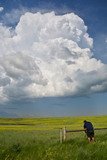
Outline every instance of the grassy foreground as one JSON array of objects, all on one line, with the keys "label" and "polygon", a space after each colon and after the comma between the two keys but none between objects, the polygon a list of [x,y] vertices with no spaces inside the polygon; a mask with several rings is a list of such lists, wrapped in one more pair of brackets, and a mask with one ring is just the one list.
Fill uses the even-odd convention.
[{"label": "grassy foreground", "polygon": [[96,137],[96,142],[94,143],[88,144],[86,137],[84,133],[68,133],[67,137],[67,141],[62,143],[61,145],[59,142],[59,129],[65,126],[69,129],[82,129],[84,119],[91,121],[94,125],[96,129],[97,128],[107,127],[107,116],[98,116],[96,117],[75,117],[53,118],[31,118],[13,119],[9,119],[1,118],[0,121],[0,160],[107,160],[107,130],[100,131],[96,131],[95,133]]}]

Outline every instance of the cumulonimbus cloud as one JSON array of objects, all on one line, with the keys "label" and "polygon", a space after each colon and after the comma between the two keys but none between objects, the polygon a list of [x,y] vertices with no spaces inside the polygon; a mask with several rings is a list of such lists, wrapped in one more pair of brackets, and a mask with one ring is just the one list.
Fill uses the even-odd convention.
[{"label": "cumulonimbus cloud", "polygon": [[20,21],[14,29],[4,26],[0,23],[0,100],[5,102],[9,100],[26,98],[28,99],[33,98],[49,96],[72,96],[85,95],[98,92],[103,92],[107,91],[107,65],[102,63],[100,60],[95,59],[93,55],[91,50],[93,46],[93,39],[89,37],[86,27],[83,20],[78,16],[73,13],[62,15],[55,15],[54,12],[42,14],[38,12],[39,13],[32,13],[28,12],[22,16],[21,15]]}]

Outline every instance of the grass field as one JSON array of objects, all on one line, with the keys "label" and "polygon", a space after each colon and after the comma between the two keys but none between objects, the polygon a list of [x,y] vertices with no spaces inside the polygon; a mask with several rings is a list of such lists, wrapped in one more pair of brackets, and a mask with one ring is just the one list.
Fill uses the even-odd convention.
[{"label": "grass field", "polygon": [[94,116],[90,117],[73,117],[51,118],[28,118],[12,119],[0,118],[0,160],[107,160],[107,130],[97,131],[95,131],[96,141],[96,142],[89,144],[84,133],[83,132],[79,133],[68,133],[66,142],[60,143],[59,140],[59,130],[65,126],[66,126],[67,129],[83,129],[83,120],[88,120],[92,122],[95,128],[98,128],[107,127],[107,116],[100,116],[92,117]]}]

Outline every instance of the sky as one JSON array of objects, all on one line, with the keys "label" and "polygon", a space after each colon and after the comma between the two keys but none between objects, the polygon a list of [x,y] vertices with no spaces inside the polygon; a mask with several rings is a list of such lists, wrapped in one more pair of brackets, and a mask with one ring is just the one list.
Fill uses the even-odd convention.
[{"label": "sky", "polygon": [[107,0],[80,0],[31,0],[33,1],[25,0],[0,0],[0,117],[30,117],[73,116],[96,115],[103,115],[107,114],[107,54]]}]

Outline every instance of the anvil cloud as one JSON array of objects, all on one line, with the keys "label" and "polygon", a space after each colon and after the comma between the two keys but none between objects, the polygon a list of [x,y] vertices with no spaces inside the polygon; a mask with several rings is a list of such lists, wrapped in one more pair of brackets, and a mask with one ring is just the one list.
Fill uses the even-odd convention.
[{"label": "anvil cloud", "polygon": [[58,96],[83,96],[94,93],[99,92],[107,92],[107,65],[102,63],[100,60],[95,59],[92,52],[93,44],[93,39],[88,36],[87,29],[83,20],[78,16],[73,13],[62,15],[55,15],[55,12],[40,14],[42,13],[33,13],[27,12],[21,16],[20,20],[15,28],[15,29],[4,26],[1,22],[0,27],[0,101],[5,102],[11,100],[30,99],[39,97]]}]

